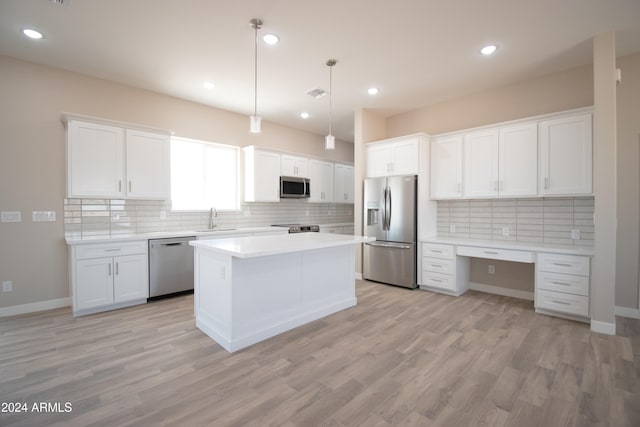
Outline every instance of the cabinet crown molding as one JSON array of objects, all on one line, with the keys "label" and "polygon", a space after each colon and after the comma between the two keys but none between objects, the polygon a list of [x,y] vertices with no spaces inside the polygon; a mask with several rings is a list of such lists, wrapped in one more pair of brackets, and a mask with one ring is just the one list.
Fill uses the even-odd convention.
[{"label": "cabinet crown molding", "polygon": [[147,131],[157,133],[165,134],[170,136],[174,135],[174,132],[166,129],[150,126],[127,122],[119,121],[97,117],[86,115],[76,114],[78,113],[63,112],[61,119],[63,124],[67,127],[70,121],[78,121],[89,122],[112,126],[120,127],[134,130]]}]

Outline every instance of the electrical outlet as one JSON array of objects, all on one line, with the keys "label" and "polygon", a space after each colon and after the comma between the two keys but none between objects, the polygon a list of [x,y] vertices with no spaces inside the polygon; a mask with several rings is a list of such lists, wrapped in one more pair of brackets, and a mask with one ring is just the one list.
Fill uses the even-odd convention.
[{"label": "electrical outlet", "polygon": [[450,233],[455,233],[456,231],[456,226],[453,224],[451,224],[450,227]]},{"label": "electrical outlet", "polygon": [[2,291],[5,292],[12,292],[13,288],[12,285],[12,281],[8,280],[2,282]]},{"label": "electrical outlet", "polygon": [[510,232],[509,227],[502,227],[502,236],[504,236],[506,237],[510,235]]},{"label": "electrical outlet", "polygon": [[21,212],[19,211],[1,211],[0,214],[0,222],[4,223],[15,222],[21,222]]},{"label": "electrical outlet", "polygon": [[574,240],[580,240],[580,230],[578,229],[572,229],[571,232],[571,239]]},{"label": "electrical outlet", "polygon": [[489,265],[488,268],[488,274],[493,275],[495,274],[495,266],[493,265]]}]

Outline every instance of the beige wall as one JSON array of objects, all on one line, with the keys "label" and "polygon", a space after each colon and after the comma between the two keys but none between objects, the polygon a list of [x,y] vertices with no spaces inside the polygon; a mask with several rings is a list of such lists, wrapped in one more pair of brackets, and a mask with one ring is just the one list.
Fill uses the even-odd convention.
[{"label": "beige wall", "polygon": [[640,54],[635,54],[617,59],[617,67],[621,69],[623,78],[621,84],[617,88],[617,135],[618,139],[617,174],[618,198],[617,196],[618,218],[616,262],[616,306],[638,308],[638,288],[640,253],[640,148]]},{"label": "beige wall", "polygon": [[[386,138],[421,132],[432,135],[531,116],[593,105],[594,97],[593,66],[589,65],[497,88],[391,117],[386,120]],[[618,232],[616,270],[616,305],[638,309],[639,226],[640,206],[639,184],[640,150],[640,52],[617,59],[617,65],[622,69],[623,81],[617,90],[618,140],[617,172],[618,176]],[[533,284],[533,271],[526,268],[515,270],[496,267],[496,276],[486,275],[488,260],[473,259],[471,264],[472,274],[471,280],[491,285],[526,290],[521,282],[523,275]]]},{"label": "beige wall", "polygon": [[[324,152],[324,137],[263,121],[263,133],[258,136],[248,134],[248,117],[194,103],[61,70],[44,67],[0,56],[0,91],[2,98],[0,157],[0,210],[17,210],[22,212],[22,223],[0,223],[0,280],[13,280],[14,292],[0,294],[0,307],[34,303],[68,297],[67,248],[63,239],[63,200],[65,196],[65,133],[61,118],[63,111],[168,129],[180,136],[241,146],[256,145],[341,161],[353,162],[353,144],[337,140],[337,149],[332,152]],[[51,223],[31,223],[32,210],[56,210],[58,221]]]}]

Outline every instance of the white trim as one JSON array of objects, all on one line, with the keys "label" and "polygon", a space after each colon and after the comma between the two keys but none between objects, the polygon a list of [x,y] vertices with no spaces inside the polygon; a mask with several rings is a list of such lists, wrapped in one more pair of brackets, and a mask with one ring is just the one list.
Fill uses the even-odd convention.
[{"label": "white trim", "polygon": [[518,290],[500,287],[496,286],[473,282],[469,282],[469,289],[483,292],[488,293],[504,296],[526,300],[530,301],[534,301],[534,293],[532,292]]},{"label": "white trim", "polygon": [[364,280],[361,272],[355,272],[355,276],[356,280]]},{"label": "white trim", "polygon": [[59,308],[71,306],[71,300],[68,296],[67,298],[63,298],[32,303],[5,307],[0,308],[0,317],[4,317],[18,315]]},{"label": "white trim", "polygon": [[616,306],[615,309],[615,315],[618,316],[636,319],[640,319],[640,309],[625,307]]},{"label": "white trim", "polygon": [[616,323],[610,323],[591,320],[591,331],[609,335],[616,335]]}]

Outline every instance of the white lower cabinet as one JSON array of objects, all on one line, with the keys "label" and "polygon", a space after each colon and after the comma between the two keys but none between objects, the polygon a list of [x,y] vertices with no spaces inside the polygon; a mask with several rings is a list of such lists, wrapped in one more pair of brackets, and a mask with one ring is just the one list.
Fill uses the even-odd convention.
[{"label": "white lower cabinet", "polygon": [[538,253],[536,265],[536,284],[535,305],[537,310],[550,310],[556,313],[589,318],[589,291],[590,259],[586,256],[581,256],[545,253]]},{"label": "white lower cabinet", "polygon": [[469,262],[468,258],[455,256],[455,249],[453,245],[449,245],[430,243],[422,243],[421,252],[422,257],[421,262],[421,276],[420,289],[436,291],[454,295],[461,295],[469,289],[469,270],[468,266]]},{"label": "white lower cabinet", "polygon": [[147,240],[134,242],[75,245],[71,247],[71,287],[73,303],[73,313],[77,316],[146,302],[148,295],[148,269]]}]

